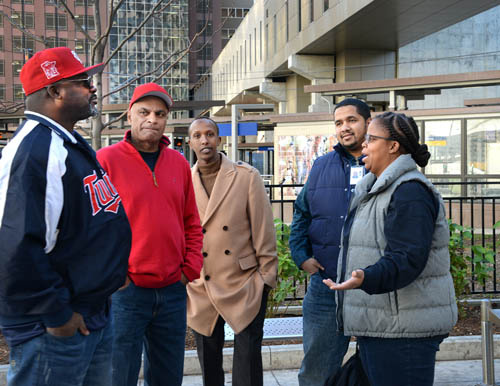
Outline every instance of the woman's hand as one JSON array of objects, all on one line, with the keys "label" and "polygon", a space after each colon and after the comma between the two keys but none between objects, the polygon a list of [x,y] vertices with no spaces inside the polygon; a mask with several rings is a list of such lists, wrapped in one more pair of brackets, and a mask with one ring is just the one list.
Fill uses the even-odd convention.
[{"label": "woman's hand", "polygon": [[323,283],[328,286],[332,290],[346,290],[358,288],[360,287],[364,280],[364,270],[358,269],[352,272],[351,278],[339,284],[335,283],[331,279],[327,279],[323,280]]}]

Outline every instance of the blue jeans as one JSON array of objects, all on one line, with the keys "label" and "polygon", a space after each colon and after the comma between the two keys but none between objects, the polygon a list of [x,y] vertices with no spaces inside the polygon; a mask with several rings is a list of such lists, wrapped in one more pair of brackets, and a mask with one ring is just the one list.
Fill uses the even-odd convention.
[{"label": "blue jeans", "polygon": [[89,336],[84,336],[78,332],[72,337],[56,337],[46,333],[11,348],[10,355],[10,366],[7,377],[7,385],[12,386],[109,386],[111,382],[111,368],[112,328],[109,322],[103,329],[91,332]]},{"label": "blue jeans", "polygon": [[115,336],[114,335],[112,362],[113,366],[113,386],[136,386],[140,369],[143,346],[145,350],[144,361],[144,378],[146,386],[172,385],[181,386],[183,376],[186,323],[186,287],[180,281],[166,287],[160,288],[147,288],[137,287],[132,283],[125,289],[115,293],[112,298],[112,307]]},{"label": "blue jeans", "polygon": [[322,277],[316,272],[311,278],[303,303],[303,338],[304,356],[298,376],[299,386],[322,386],[328,378],[340,368],[344,356],[347,351],[350,339],[342,334],[337,332],[336,309],[335,292],[329,289],[322,281]]},{"label": "blue jeans", "polygon": [[417,338],[387,338],[357,337],[363,366],[372,386],[432,386],[434,381],[435,356],[444,337]]}]

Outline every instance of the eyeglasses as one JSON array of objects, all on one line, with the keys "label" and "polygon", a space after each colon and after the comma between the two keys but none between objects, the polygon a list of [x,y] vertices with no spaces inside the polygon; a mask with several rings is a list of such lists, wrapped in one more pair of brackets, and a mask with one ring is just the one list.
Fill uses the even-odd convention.
[{"label": "eyeglasses", "polygon": [[383,137],[370,134],[366,134],[365,137],[365,141],[367,144],[371,142],[374,139],[379,139],[391,141],[389,140],[395,140],[391,137]]},{"label": "eyeglasses", "polygon": [[89,76],[85,78],[71,79],[62,79],[61,82],[80,82],[85,88],[90,89],[93,87],[92,82],[92,78],[93,77]]}]

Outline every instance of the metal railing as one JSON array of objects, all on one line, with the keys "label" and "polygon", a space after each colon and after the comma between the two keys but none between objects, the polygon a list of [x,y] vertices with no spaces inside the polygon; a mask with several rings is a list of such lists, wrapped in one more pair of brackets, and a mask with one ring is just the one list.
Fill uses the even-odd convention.
[{"label": "metal railing", "polygon": [[500,300],[479,299],[481,310],[481,332],[482,354],[483,383],[488,386],[492,386],[495,385],[494,353],[493,325],[500,326],[500,309],[493,309],[491,304],[499,304]]},{"label": "metal railing", "polygon": [[[474,265],[470,262],[471,282],[470,294],[495,294],[500,293],[500,289],[497,280],[497,266],[500,262],[497,258],[497,245],[500,240],[497,240],[497,231],[493,226],[500,218],[500,195],[494,196],[463,196],[458,195],[443,197],[448,218],[454,223],[470,228],[472,235],[471,239],[467,242],[469,248],[475,245],[491,248],[495,254],[495,260],[490,278],[481,286],[474,278]],[[275,216],[284,222],[290,224],[293,217],[293,204],[303,185],[299,184],[279,185],[266,185]],[[500,190],[500,181],[498,182],[434,182],[438,190],[451,194],[449,188],[458,185],[459,191],[485,191],[491,186],[497,186]],[[300,300],[303,296],[295,295],[292,300]],[[470,250],[472,261],[474,258],[474,252]]]}]

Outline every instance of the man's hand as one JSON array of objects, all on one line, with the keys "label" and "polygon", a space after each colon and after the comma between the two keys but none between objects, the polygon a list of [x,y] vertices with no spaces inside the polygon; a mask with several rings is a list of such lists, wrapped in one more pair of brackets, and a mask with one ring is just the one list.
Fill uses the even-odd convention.
[{"label": "man's hand", "polygon": [[312,275],[320,270],[324,270],[324,267],[314,258],[310,258],[303,262],[301,266],[302,269]]},{"label": "man's hand", "polygon": [[181,282],[185,285],[186,285],[190,282],[189,281],[185,275],[183,275],[185,274],[181,272]]},{"label": "man's hand", "polygon": [[46,329],[48,333],[54,336],[59,337],[68,337],[72,336],[76,334],[77,330],[83,335],[88,336],[90,333],[87,328],[81,314],[74,312],[71,318],[66,324],[59,327],[51,328],[47,327]]},{"label": "man's hand", "polygon": [[332,290],[346,290],[358,288],[360,287],[364,280],[364,271],[360,269],[356,269],[358,270],[353,271],[350,279],[347,280],[342,283],[338,284],[334,282],[330,279],[323,280],[323,283],[328,286]]}]

